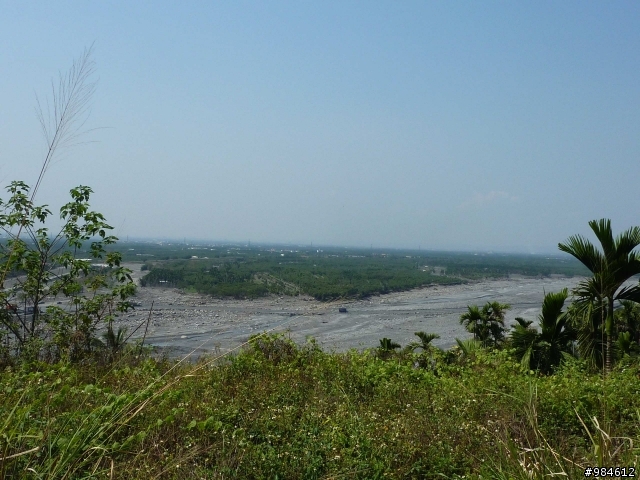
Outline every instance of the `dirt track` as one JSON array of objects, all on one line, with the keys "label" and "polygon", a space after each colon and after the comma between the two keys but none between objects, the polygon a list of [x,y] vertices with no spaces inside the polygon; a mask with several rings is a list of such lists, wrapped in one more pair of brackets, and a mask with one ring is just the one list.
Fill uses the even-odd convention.
[{"label": "dirt track", "polygon": [[[513,277],[509,279],[483,281],[467,285],[436,286],[405,292],[388,294],[364,300],[324,303],[309,297],[270,297],[253,300],[223,300],[197,294],[185,294],[176,289],[148,288],[140,287],[136,298],[141,304],[135,311],[125,315],[119,322],[131,332],[148,317],[152,301],[153,305],[146,343],[156,346],[171,356],[181,356],[195,350],[195,356],[214,351],[227,351],[247,340],[250,335],[274,328],[279,332],[288,332],[295,341],[304,342],[307,337],[314,337],[325,350],[343,351],[353,348],[361,349],[377,346],[380,338],[387,337],[403,345],[415,340],[414,331],[424,331],[442,336],[433,344],[445,348],[455,344],[455,338],[468,338],[469,334],[459,323],[459,316],[472,304],[482,305],[490,299],[513,305],[506,318],[510,324],[517,315],[534,320],[539,313],[544,292],[557,291],[565,287],[572,288],[579,279],[559,277],[539,279],[523,277]],[[131,338],[141,338],[144,332],[144,324]],[[139,265],[131,265],[136,277],[140,276]],[[338,313],[339,307],[346,307],[349,313]]]}]

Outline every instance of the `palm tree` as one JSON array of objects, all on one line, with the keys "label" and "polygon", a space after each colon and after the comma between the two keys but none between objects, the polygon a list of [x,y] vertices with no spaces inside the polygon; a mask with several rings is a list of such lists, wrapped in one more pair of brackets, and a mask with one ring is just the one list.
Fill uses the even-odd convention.
[{"label": "palm tree", "polygon": [[379,348],[383,351],[390,352],[396,349],[401,348],[401,345],[395,342],[394,342],[390,339],[386,337],[379,340],[380,344]]},{"label": "palm tree", "polygon": [[378,354],[379,358],[383,359],[387,359],[392,355],[395,350],[401,348],[401,345],[395,342],[388,338],[385,337],[379,340],[380,344],[378,348]]},{"label": "palm tree", "polygon": [[407,345],[406,350],[408,352],[414,352],[418,348],[422,349],[422,353],[418,357],[416,361],[415,366],[434,369],[436,364],[436,360],[434,356],[434,351],[440,349],[430,344],[434,340],[440,338],[440,335],[436,334],[428,334],[422,331],[414,333],[419,338],[420,342],[412,342]]},{"label": "palm tree", "polygon": [[474,305],[472,306],[468,306],[468,311],[460,316],[460,324],[465,326],[465,327],[469,332],[473,333],[474,340],[478,340],[479,327],[479,323],[483,320],[481,312],[478,306]]},{"label": "palm tree", "polygon": [[418,348],[422,348],[423,352],[427,352],[434,348],[431,344],[432,341],[441,337],[437,334],[427,334],[422,331],[419,332],[415,332],[415,334],[420,340],[420,342],[411,342],[408,346],[411,351],[415,351]]},{"label": "palm tree", "polygon": [[576,336],[566,313],[562,311],[564,303],[568,296],[567,288],[557,293],[550,293],[545,295],[542,307],[542,314],[538,317],[541,330],[540,334],[536,328],[530,326],[531,322],[518,318],[511,334],[511,340],[517,356],[526,368],[540,370],[545,373],[551,373],[560,363],[564,354],[571,353],[574,341]]},{"label": "palm tree", "polygon": [[634,250],[640,243],[640,227],[632,227],[614,239],[609,218],[589,221],[590,227],[600,242],[601,250],[597,248],[587,239],[580,235],[571,236],[566,242],[558,244],[559,249],[575,257],[591,271],[592,277],[579,283],[574,292],[577,298],[578,310],[592,315],[596,310],[601,316],[601,323],[604,327],[605,359],[605,371],[609,372],[611,368],[612,346],[614,331],[614,305],[616,301],[627,300],[640,303],[640,288],[639,284],[624,287],[623,284],[635,275],[640,274],[640,257]]},{"label": "palm tree", "polygon": [[506,310],[510,308],[510,304],[503,304],[495,301],[493,302],[487,302],[483,308],[483,315],[485,316],[487,323],[487,327],[490,333],[490,336],[493,341],[494,347],[496,347],[504,340],[505,326],[504,322],[505,318]]},{"label": "palm tree", "polygon": [[503,341],[505,328],[504,323],[506,310],[511,306],[507,304],[503,304],[495,302],[487,302],[481,309],[477,306],[468,306],[468,311],[460,316],[460,324],[465,325],[466,329],[474,335],[474,340],[480,340],[483,346],[486,347],[492,342],[495,347]]}]

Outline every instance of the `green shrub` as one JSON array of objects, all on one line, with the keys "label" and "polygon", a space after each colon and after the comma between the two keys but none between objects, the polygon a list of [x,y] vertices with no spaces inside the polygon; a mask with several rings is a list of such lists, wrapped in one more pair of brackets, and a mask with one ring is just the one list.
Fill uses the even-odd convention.
[{"label": "green shrub", "polygon": [[[261,335],[253,337],[237,355],[202,359],[192,366],[124,356],[110,370],[98,365],[40,365],[6,370],[0,374],[0,425],[4,434],[0,446],[0,473],[6,478],[23,478],[32,470],[46,476],[112,475],[116,478],[328,478],[344,476],[351,478],[544,478],[552,472],[564,471],[569,478],[583,478],[582,467],[606,460],[612,464],[636,466],[639,404],[638,365],[615,369],[605,381],[584,369],[579,362],[565,365],[550,377],[523,371],[508,352],[480,351],[468,362],[445,364],[446,352],[435,356],[439,365],[433,370],[416,367],[417,354],[405,353],[383,360],[370,352],[325,353],[313,341],[300,347],[282,335]],[[613,437],[609,441],[596,425]]]}]

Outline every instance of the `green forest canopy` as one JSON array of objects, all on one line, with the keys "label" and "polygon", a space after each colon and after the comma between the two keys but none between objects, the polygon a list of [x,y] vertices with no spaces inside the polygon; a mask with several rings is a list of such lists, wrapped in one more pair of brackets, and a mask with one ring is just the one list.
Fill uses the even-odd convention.
[{"label": "green forest canopy", "polygon": [[339,298],[360,298],[389,292],[406,290],[432,284],[449,284],[484,278],[500,278],[512,274],[532,276],[545,276],[556,274],[571,276],[588,274],[587,270],[578,262],[571,258],[557,255],[551,256],[515,254],[437,252],[410,250],[382,250],[335,247],[320,247],[280,245],[255,246],[231,244],[143,243],[120,243],[125,261],[143,261],[143,269],[150,271],[142,280],[143,286],[167,286],[187,289],[216,296],[255,297],[271,293],[295,295],[301,293],[311,295],[320,300],[329,300]]}]

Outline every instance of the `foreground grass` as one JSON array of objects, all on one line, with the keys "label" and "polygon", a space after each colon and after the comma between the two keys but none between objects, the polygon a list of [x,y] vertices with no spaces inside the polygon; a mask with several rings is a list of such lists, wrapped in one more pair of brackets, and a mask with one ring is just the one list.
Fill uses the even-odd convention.
[{"label": "foreground grass", "polygon": [[637,467],[640,413],[640,368],[636,365],[621,366],[607,378],[585,372],[578,363],[568,365],[554,376],[543,377],[522,371],[506,352],[480,353],[474,358],[463,360],[452,354],[437,353],[435,360],[406,353],[383,360],[370,353],[329,354],[310,344],[299,347],[281,337],[264,336],[236,356],[190,365],[129,358],[108,369],[100,366],[36,365],[3,371],[0,378],[0,477],[9,478],[334,478],[542,478],[558,472],[569,478],[583,478],[584,466]]}]

